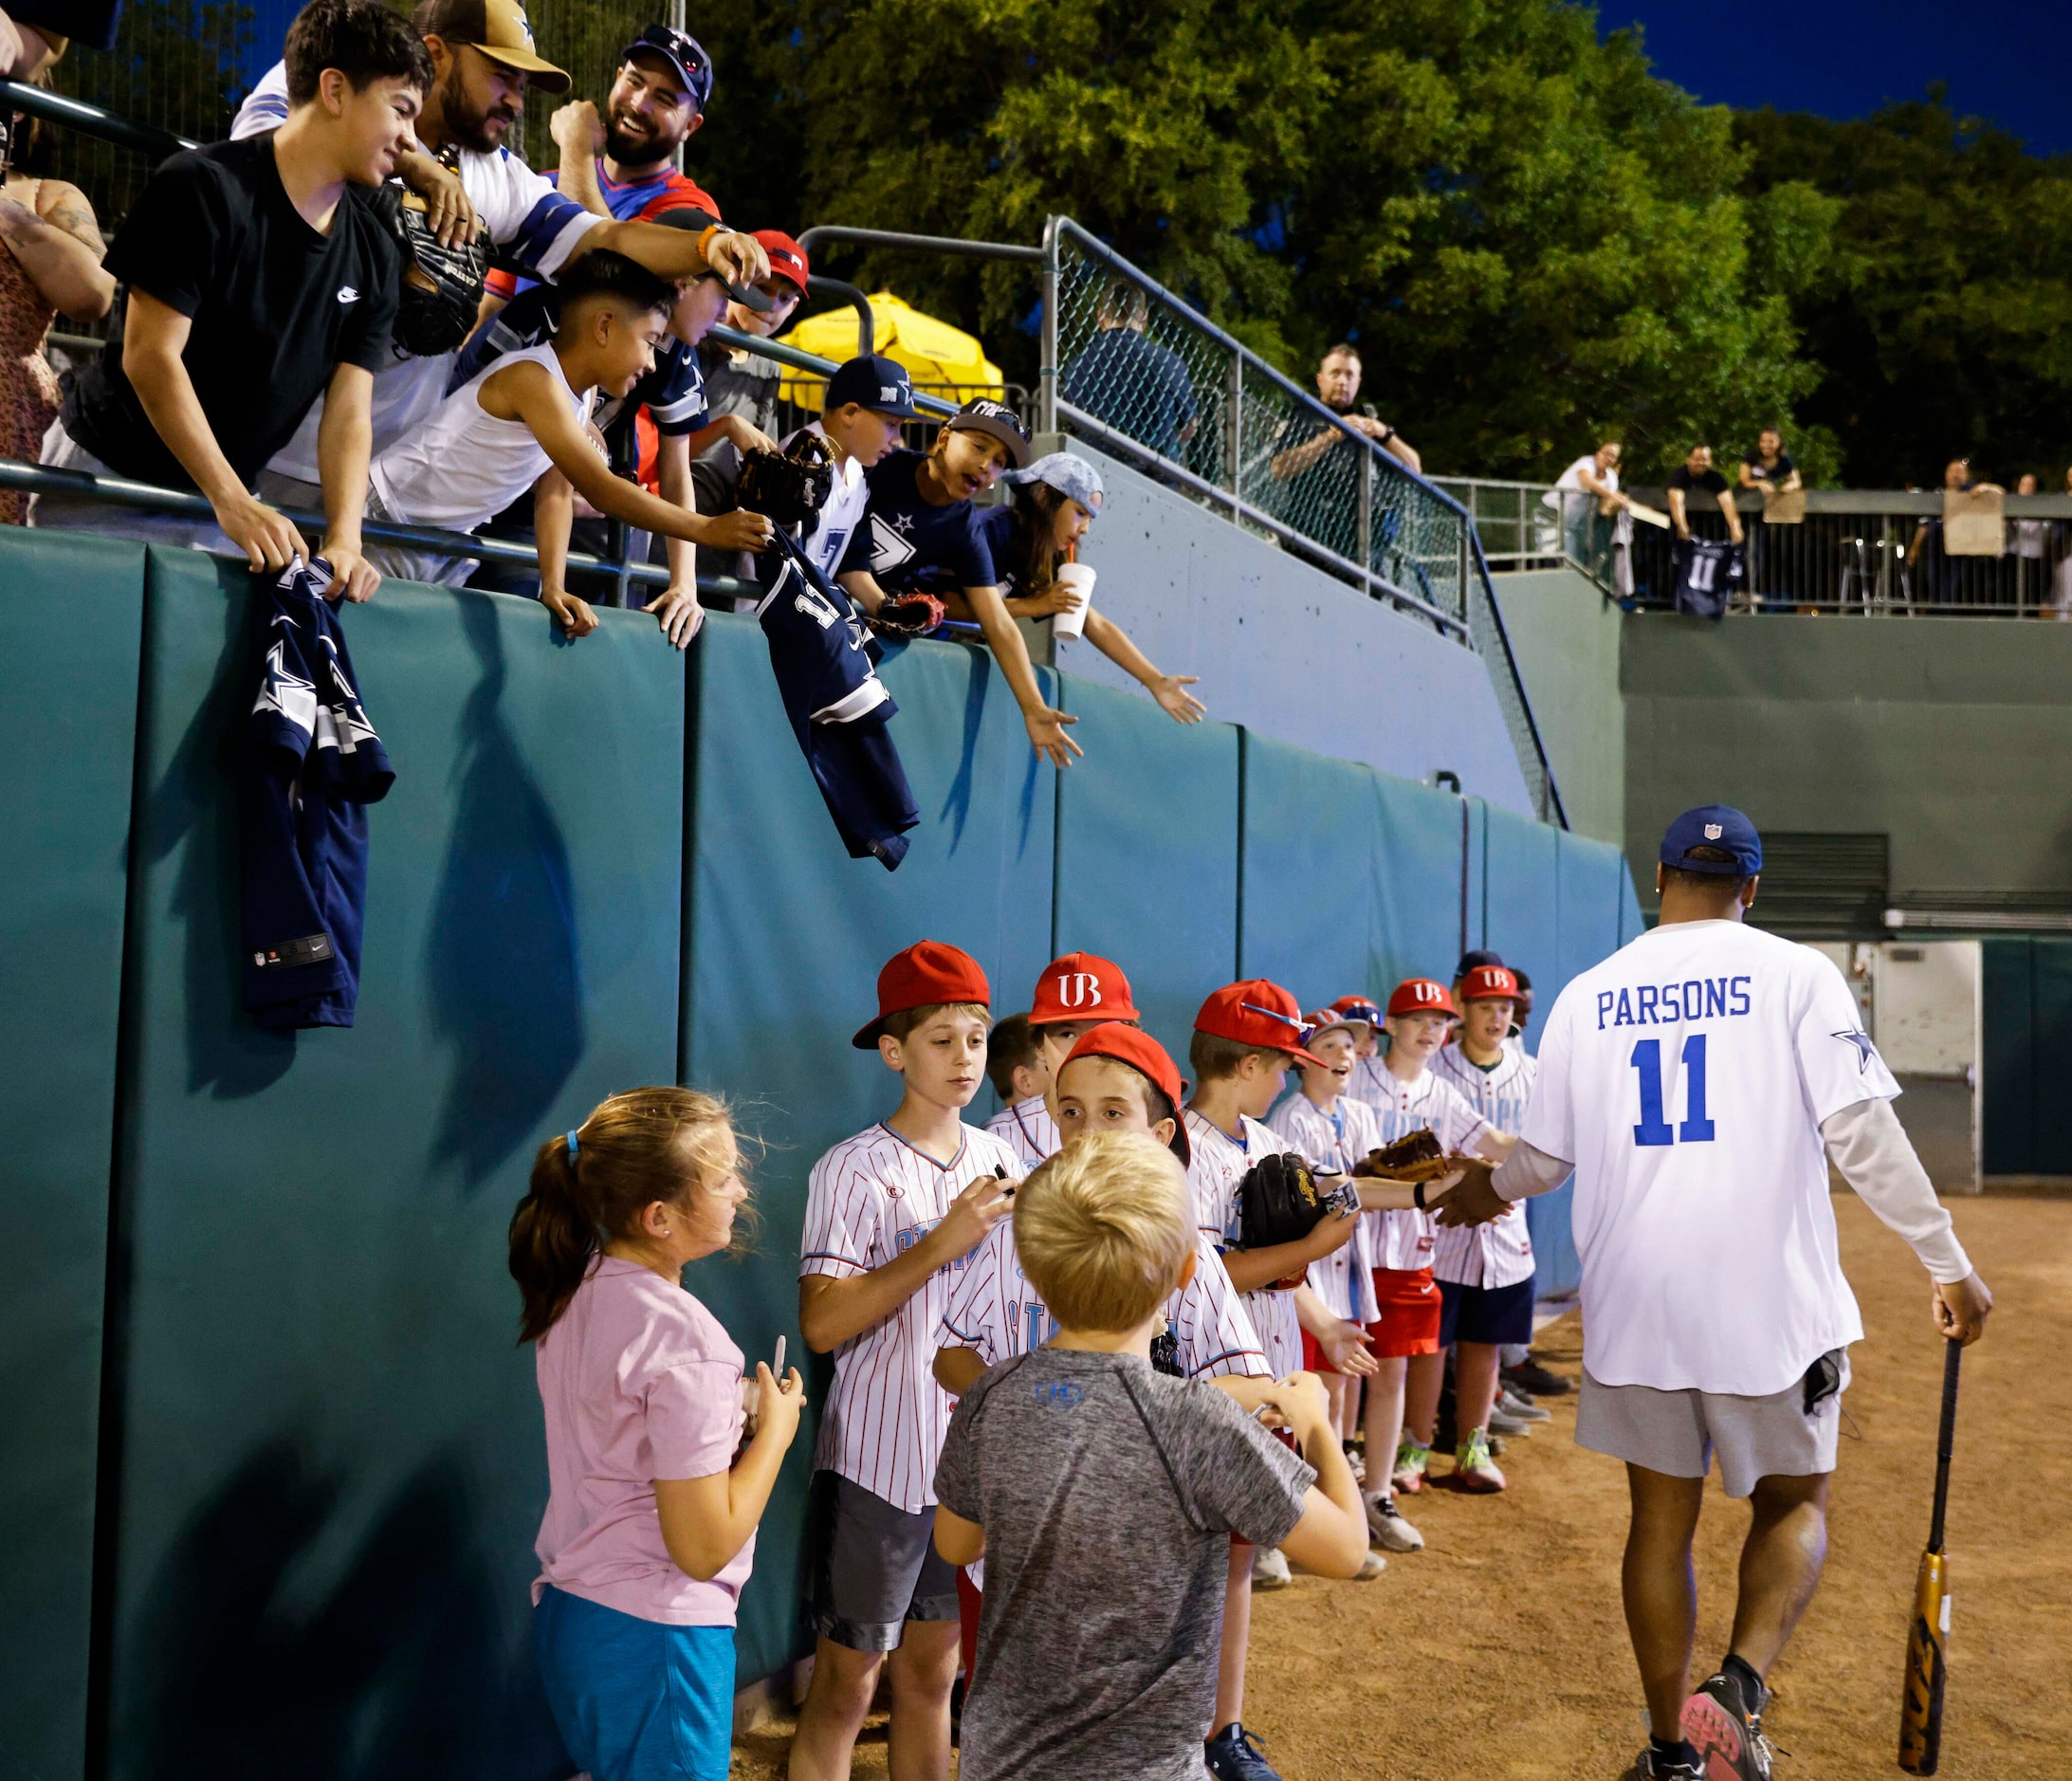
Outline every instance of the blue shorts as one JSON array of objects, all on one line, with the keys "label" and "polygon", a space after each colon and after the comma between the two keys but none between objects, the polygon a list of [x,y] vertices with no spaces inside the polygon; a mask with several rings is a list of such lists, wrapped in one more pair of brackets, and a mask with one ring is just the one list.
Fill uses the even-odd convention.
[{"label": "blue shorts", "polygon": [[547,1699],[569,1757],[595,1781],[726,1781],[730,1764],[736,1634],[732,1626],[677,1625],[644,1620],[548,1587],[532,1615],[536,1654]]},{"label": "blue shorts", "polygon": [[1492,1345],[1529,1343],[1531,1337],[1535,1281],[1531,1277],[1498,1289],[1471,1286],[1442,1280],[1439,1282],[1442,1298],[1439,1337],[1440,1347],[1449,1347],[1459,1341]]}]

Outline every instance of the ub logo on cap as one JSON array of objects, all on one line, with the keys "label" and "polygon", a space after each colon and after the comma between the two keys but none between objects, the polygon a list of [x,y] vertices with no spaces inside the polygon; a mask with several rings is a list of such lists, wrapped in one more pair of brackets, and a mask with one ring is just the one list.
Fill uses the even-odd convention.
[{"label": "ub logo on cap", "polygon": [[1096,1007],[1102,1003],[1103,999],[1098,977],[1089,971],[1060,975],[1058,982],[1059,1003],[1066,1008]]}]

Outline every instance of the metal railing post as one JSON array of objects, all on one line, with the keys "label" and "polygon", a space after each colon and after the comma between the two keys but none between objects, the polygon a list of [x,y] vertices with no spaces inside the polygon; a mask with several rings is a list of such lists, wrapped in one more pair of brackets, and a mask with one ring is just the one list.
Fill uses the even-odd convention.
[{"label": "metal railing post", "polygon": [[1357,508],[1357,536],[1360,565],[1368,578],[1366,590],[1371,597],[1373,590],[1371,577],[1373,565],[1372,538],[1372,508],[1374,471],[1373,450],[1370,446],[1361,451]]},{"label": "metal railing post", "polygon": [[1243,451],[1243,362],[1241,355],[1234,352],[1230,357],[1225,396],[1226,469],[1229,488],[1232,495],[1234,523],[1241,517]]},{"label": "metal railing post", "polygon": [[1057,430],[1057,401],[1060,376],[1059,357],[1060,327],[1059,323],[1060,270],[1059,217],[1047,217],[1042,241],[1041,345],[1037,402],[1038,431],[1054,434]]}]

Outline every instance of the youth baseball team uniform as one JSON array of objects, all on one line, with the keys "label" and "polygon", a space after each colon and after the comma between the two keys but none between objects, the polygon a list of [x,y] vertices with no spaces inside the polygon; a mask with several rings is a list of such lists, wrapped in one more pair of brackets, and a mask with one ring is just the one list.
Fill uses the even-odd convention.
[{"label": "youth baseball team uniform", "polygon": [[985,1129],[1016,1150],[1022,1166],[1018,1172],[1026,1172],[1053,1155],[1061,1148],[1061,1138],[1043,1095],[1035,1095],[1001,1111],[988,1121]]},{"label": "youth baseball team uniform", "polygon": [[[1363,1087],[1363,1097],[1376,1113],[1384,1146],[1421,1129],[1429,1129],[1449,1155],[1466,1153],[1487,1123],[1447,1082],[1428,1068],[1407,1083],[1384,1067]],[[1391,1270],[1422,1269],[1433,1265],[1436,1229],[1431,1214],[1409,1210],[1365,1213],[1375,1267]]]},{"label": "youth baseball team uniform", "polygon": [[[1436,1278],[1467,1286],[1498,1289],[1532,1279],[1534,1260],[1523,1205],[1518,1205],[1487,1225],[1437,1229],[1433,1263]],[[1489,1128],[1513,1137],[1521,1131],[1536,1076],[1537,1061],[1521,1048],[1508,1043],[1494,1067],[1486,1072],[1467,1057],[1456,1041],[1436,1054],[1428,1072],[1453,1090]]]},{"label": "youth baseball team uniform", "polygon": [[[1284,1099],[1272,1112],[1267,1125],[1318,1171],[1344,1175],[1383,1142],[1372,1108],[1343,1093],[1329,1111],[1321,1109],[1299,1090]],[[1310,1264],[1306,1280],[1325,1307],[1341,1319],[1367,1325],[1380,1315],[1374,1297],[1367,1215],[1363,1215],[1351,1239],[1329,1256]]]},{"label": "youth baseball team uniform", "polygon": [[[1238,1241],[1237,1188],[1252,1166],[1266,1156],[1282,1152],[1284,1146],[1268,1126],[1240,1114],[1238,1137],[1232,1138],[1190,1108],[1183,1112],[1192,1155],[1187,1176],[1201,1230],[1212,1242],[1227,1249]],[[1271,1376],[1280,1378],[1302,1368],[1301,1331],[1292,1293],[1269,1287],[1241,1294],[1239,1301],[1256,1330]]]}]

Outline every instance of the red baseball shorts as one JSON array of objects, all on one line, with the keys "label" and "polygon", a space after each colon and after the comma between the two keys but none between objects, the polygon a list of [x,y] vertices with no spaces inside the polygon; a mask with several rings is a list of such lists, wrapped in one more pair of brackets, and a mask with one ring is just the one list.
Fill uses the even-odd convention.
[{"label": "red baseball shorts", "polygon": [[1372,1269],[1372,1280],[1381,1316],[1367,1328],[1377,1358],[1403,1357],[1439,1352],[1442,1297],[1429,1267],[1414,1270]]},{"label": "red baseball shorts", "polygon": [[1313,1335],[1305,1329],[1301,1333],[1303,1367],[1305,1370],[1322,1374],[1335,1374],[1339,1371],[1329,1361]]}]

